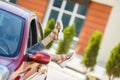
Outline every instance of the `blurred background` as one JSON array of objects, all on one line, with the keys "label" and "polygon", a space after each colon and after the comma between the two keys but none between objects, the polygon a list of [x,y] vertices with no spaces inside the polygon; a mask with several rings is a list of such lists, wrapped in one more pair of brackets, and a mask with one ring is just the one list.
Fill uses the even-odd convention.
[{"label": "blurred background", "polygon": [[[62,20],[63,24],[63,28],[66,29],[66,27],[68,27],[73,24],[75,24],[75,34],[72,39],[68,52],[74,51],[75,53],[76,54],[74,59],[68,63],[66,68],[62,69],[57,65],[52,62],[49,65],[48,76],[47,80],[67,80],[65,79],[72,80],[88,80],[91,78],[87,79],[85,74],[83,73],[85,70],[84,65],[80,63],[85,53],[85,50],[88,45],[88,43],[92,34],[97,30],[98,30],[102,33],[102,37],[99,50],[98,49],[98,54],[95,67],[94,72],[89,72],[90,75],[91,73],[92,78],[95,80],[98,78],[101,80],[108,80],[108,77],[105,71],[106,66],[105,68],[106,63],[110,57],[111,51],[120,41],[120,36],[119,38],[120,30],[119,32],[120,28],[120,0],[5,0],[16,4],[17,4],[26,8],[36,13],[42,25],[43,29],[45,29],[48,23],[51,19],[54,19],[54,23],[56,23],[57,20]],[[55,51],[58,45],[58,43],[59,42],[55,41],[52,46],[52,47],[44,51],[52,52],[50,53],[54,53],[57,51]],[[120,80],[119,78],[115,78],[115,80]]]}]

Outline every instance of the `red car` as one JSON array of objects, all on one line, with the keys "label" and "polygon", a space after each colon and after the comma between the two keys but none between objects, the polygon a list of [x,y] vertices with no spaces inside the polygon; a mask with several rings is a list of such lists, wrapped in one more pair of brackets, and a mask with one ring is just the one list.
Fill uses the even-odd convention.
[{"label": "red car", "polygon": [[[23,65],[25,59],[25,55],[27,52],[27,48],[31,47],[33,45],[38,42],[38,41],[43,39],[43,35],[41,26],[39,21],[36,15],[32,12],[17,5],[7,2],[2,1],[0,0],[0,65],[2,65],[8,68],[9,72],[9,75],[21,67],[21,65]],[[47,73],[43,73],[42,75],[44,74],[44,76],[40,79],[38,80],[45,80],[46,74]],[[43,69],[47,71],[47,68],[45,68]],[[15,78],[19,80],[21,78]],[[30,78],[31,74],[29,77]]]}]

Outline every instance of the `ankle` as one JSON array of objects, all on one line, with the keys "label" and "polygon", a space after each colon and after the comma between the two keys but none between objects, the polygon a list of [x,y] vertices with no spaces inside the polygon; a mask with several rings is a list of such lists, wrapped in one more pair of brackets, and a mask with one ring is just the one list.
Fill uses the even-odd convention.
[{"label": "ankle", "polygon": [[57,40],[58,38],[58,33],[57,29],[55,29],[50,33],[50,37],[54,40]]}]

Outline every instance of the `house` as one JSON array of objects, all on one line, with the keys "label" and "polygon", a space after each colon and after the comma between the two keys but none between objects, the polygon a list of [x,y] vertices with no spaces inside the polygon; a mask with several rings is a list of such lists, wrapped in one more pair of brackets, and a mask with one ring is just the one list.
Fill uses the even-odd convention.
[{"label": "house", "polygon": [[74,48],[77,54],[83,55],[84,54],[84,50],[88,42],[90,36],[95,30],[99,30],[102,31],[103,35],[103,37],[101,45],[99,52],[99,55],[98,60],[99,64],[104,66],[104,65],[108,58],[110,54],[111,49],[117,44],[120,42],[120,36],[119,38],[120,30],[120,22],[119,24],[120,18],[120,0],[82,0],[38,0],[9,0],[12,2],[18,3],[17,4],[29,9],[38,14],[38,18],[39,16],[41,23],[42,21],[43,29],[46,25],[46,24],[50,18],[54,18],[55,20],[60,19],[62,19],[64,28],[68,25],[71,25],[74,21],[76,24],[76,35],[73,42],[74,44],[72,48]]}]

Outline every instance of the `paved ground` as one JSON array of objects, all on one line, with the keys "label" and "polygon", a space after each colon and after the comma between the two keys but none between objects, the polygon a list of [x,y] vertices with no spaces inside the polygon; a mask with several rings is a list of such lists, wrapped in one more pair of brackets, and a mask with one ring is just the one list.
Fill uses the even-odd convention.
[{"label": "paved ground", "polygon": [[85,80],[85,76],[81,74],[66,68],[63,69],[58,66],[58,65],[54,63],[50,63],[48,69],[48,75],[47,80]]},{"label": "paved ground", "polygon": [[[48,75],[47,80],[85,80],[85,76],[75,71],[71,70],[67,68],[63,68],[63,69],[59,66],[56,64],[52,62],[50,62],[48,66]],[[54,50],[55,49],[52,49],[48,51],[45,50],[45,52],[50,53],[55,53]],[[68,62],[71,63],[71,62],[72,61]]]},{"label": "paved ground", "polygon": [[[80,65],[81,57],[77,55],[75,55],[73,60],[69,62],[68,62],[67,66],[73,69],[75,69],[73,70],[66,68],[62,69],[56,64],[52,62],[50,64],[49,62],[48,69],[48,76],[47,80],[86,80],[86,79],[85,75],[84,75],[78,72],[81,71],[79,72],[84,72],[85,71],[85,67],[81,64]],[[89,74],[88,75],[96,77],[100,79],[101,80],[108,80],[108,76],[106,75],[105,70],[104,68],[98,65],[96,65],[94,71],[95,72],[89,72]],[[45,52],[51,53],[55,53],[54,50],[54,48],[48,51]],[[117,79],[113,79],[116,80],[120,80],[120,78],[115,78]],[[96,79],[92,79],[90,80],[94,80]],[[75,70],[76,70],[77,71],[73,71]]]}]

